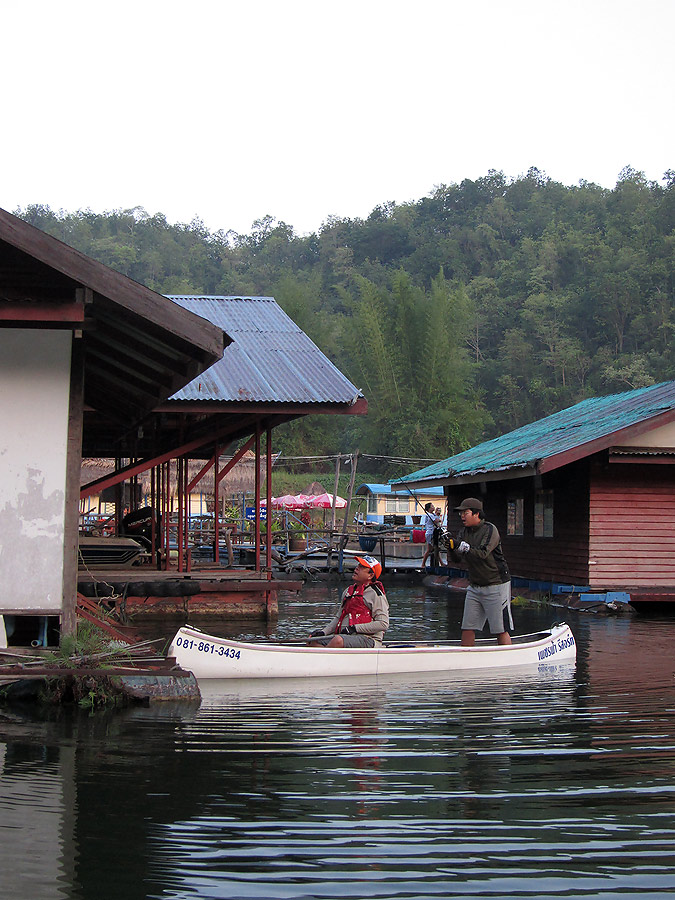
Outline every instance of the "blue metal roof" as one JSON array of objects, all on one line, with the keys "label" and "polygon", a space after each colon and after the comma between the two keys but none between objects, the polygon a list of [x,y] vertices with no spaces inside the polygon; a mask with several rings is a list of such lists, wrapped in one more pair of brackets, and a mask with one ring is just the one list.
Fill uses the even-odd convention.
[{"label": "blue metal roof", "polygon": [[[616,433],[675,410],[675,381],[670,381],[645,388],[603,397],[590,398],[566,409],[398,479],[390,480],[392,485],[458,478],[525,468],[535,468],[544,461],[578,450],[576,459],[587,455],[583,451],[585,444],[589,454],[610,446]],[[654,428],[662,423],[654,421]],[[552,463],[547,468],[556,468]],[[561,459],[560,466],[567,460]]]},{"label": "blue metal roof", "polygon": [[308,404],[325,403],[350,405],[363,397],[362,392],[351,383],[290,318],[272,297],[208,296],[183,296],[170,295],[169,299],[220,327],[233,339],[218,362],[171,397],[172,400],[197,401],[262,402]]},{"label": "blue metal roof", "polygon": [[[367,491],[373,494],[389,495],[393,493],[409,496],[410,492],[409,488],[405,486],[398,490],[389,484],[364,483],[356,490],[355,494],[365,494]],[[436,495],[443,496],[443,487],[430,487],[423,489],[425,495],[436,496]]]}]

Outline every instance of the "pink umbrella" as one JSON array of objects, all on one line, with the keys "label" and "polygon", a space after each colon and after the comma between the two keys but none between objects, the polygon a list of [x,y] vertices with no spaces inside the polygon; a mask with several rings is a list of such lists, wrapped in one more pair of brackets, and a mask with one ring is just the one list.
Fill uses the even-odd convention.
[{"label": "pink umbrella", "polygon": [[272,498],[271,504],[272,508],[277,509],[295,510],[304,508],[304,502],[306,498],[302,495],[298,496],[294,495],[285,495],[276,498]]},{"label": "pink umbrella", "polygon": [[[333,495],[328,493],[325,493],[308,498],[311,501],[309,505],[314,508],[330,509],[333,505]],[[336,508],[345,508],[348,502],[343,498],[339,496],[336,496]]]}]

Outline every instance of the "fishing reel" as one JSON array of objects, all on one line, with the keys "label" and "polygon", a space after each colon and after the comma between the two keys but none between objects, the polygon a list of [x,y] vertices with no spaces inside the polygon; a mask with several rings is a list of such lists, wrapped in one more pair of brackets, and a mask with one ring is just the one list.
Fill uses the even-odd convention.
[{"label": "fishing reel", "polygon": [[438,538],[438,545],[440,549],[445,551],[454,549],[455,542],[450,532],[445,532],[441,531]]}]

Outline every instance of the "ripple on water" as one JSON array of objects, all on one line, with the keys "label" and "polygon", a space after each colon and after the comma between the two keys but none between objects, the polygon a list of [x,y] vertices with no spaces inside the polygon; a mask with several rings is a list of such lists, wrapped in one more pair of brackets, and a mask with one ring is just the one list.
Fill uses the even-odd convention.
[{"label": "ripple on water", "polygon": [[[571,621],[579,647],[577,666],[547,666],[535,671],[485,672],[469,677],[402,677],[261,684],[204,683],[201,708],[170,705],[54,722],[44,735],[27,727],[25,739],[0,742],[0,859],[5,877],[24,859],[31,900],[147,898],[274,900],[278,898],[489,898],[675,897],[675,696],[671,622],[578,618]],[[393,625],[400,638],[456,637],[461,607],[417,588],[391,590]],[[279,626],[256,636],[300,637],[329,614],[333,600],[318,587],[293,600],[293,610],[281,606]],[[560,610],[515,611],[520,632],[535,631],[560,619]],[[8,896],[29,896],[18,883]]]}]

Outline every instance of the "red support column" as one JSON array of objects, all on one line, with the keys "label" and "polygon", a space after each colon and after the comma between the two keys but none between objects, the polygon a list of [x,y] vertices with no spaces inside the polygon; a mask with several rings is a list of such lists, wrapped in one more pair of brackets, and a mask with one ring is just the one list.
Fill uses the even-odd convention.
[{"label": "red support column", "polygon": [[165,545],[164,570],[168,572],[170,565],[170,528],[171,498],[171,463],[169,459],[164,465],[165,470],[164,477],[164,491],[165,513],[164,541]]},{"label": "red support column", "polygon": [[216,442],[214,454],[214,545],[214,563],[219,566],[219,494],[220,490],[218,474],[220,449],[218,442]]},{"label": "red support column", "polygon": [[156,524],[156,518],[159,512],[159,507],[157,503],[157,492],[156,477],[157,473],[156,468],[152,468],[150,473],[151,499],[151,509],[154,511],[151,519],[151,556],[154,565],[157,559],[157,540],[158,538]]},{"label": "red support column", "polygon": [[191,565],[189,543],[189,526],[190,504],[190,499],[188,491],[189,461],[187,457],[184,457],[184,467],[183,465],[184,475],[183,493],[185,514],[184,515],[184,537],[185,567],[184,571],[190,571]]},{"label": "red support column", "polygon": [[260,572],[260,546],[261,542],[260,517],[260,449],[261,445],[260,436],[260,425],[257,421],[255,436],[255,507],[255,568],[256,572]]},{"label": "red support column", "polygon": [[183,568],[184,534],[184,498],[183,494],[184,482],[184,460],[181,456],[177,461],[177,502],[178,506],[177,513],[177,571],[182,574]]},{"label": "red support column", "polygon": [[266,431],[266,539],[266,565],[268,573],[268,581],[271,577],[272,555],[272,515],[271,502],[272,492],[271,488],[272,474],[272,448],[271,429],[269,426]]}]

